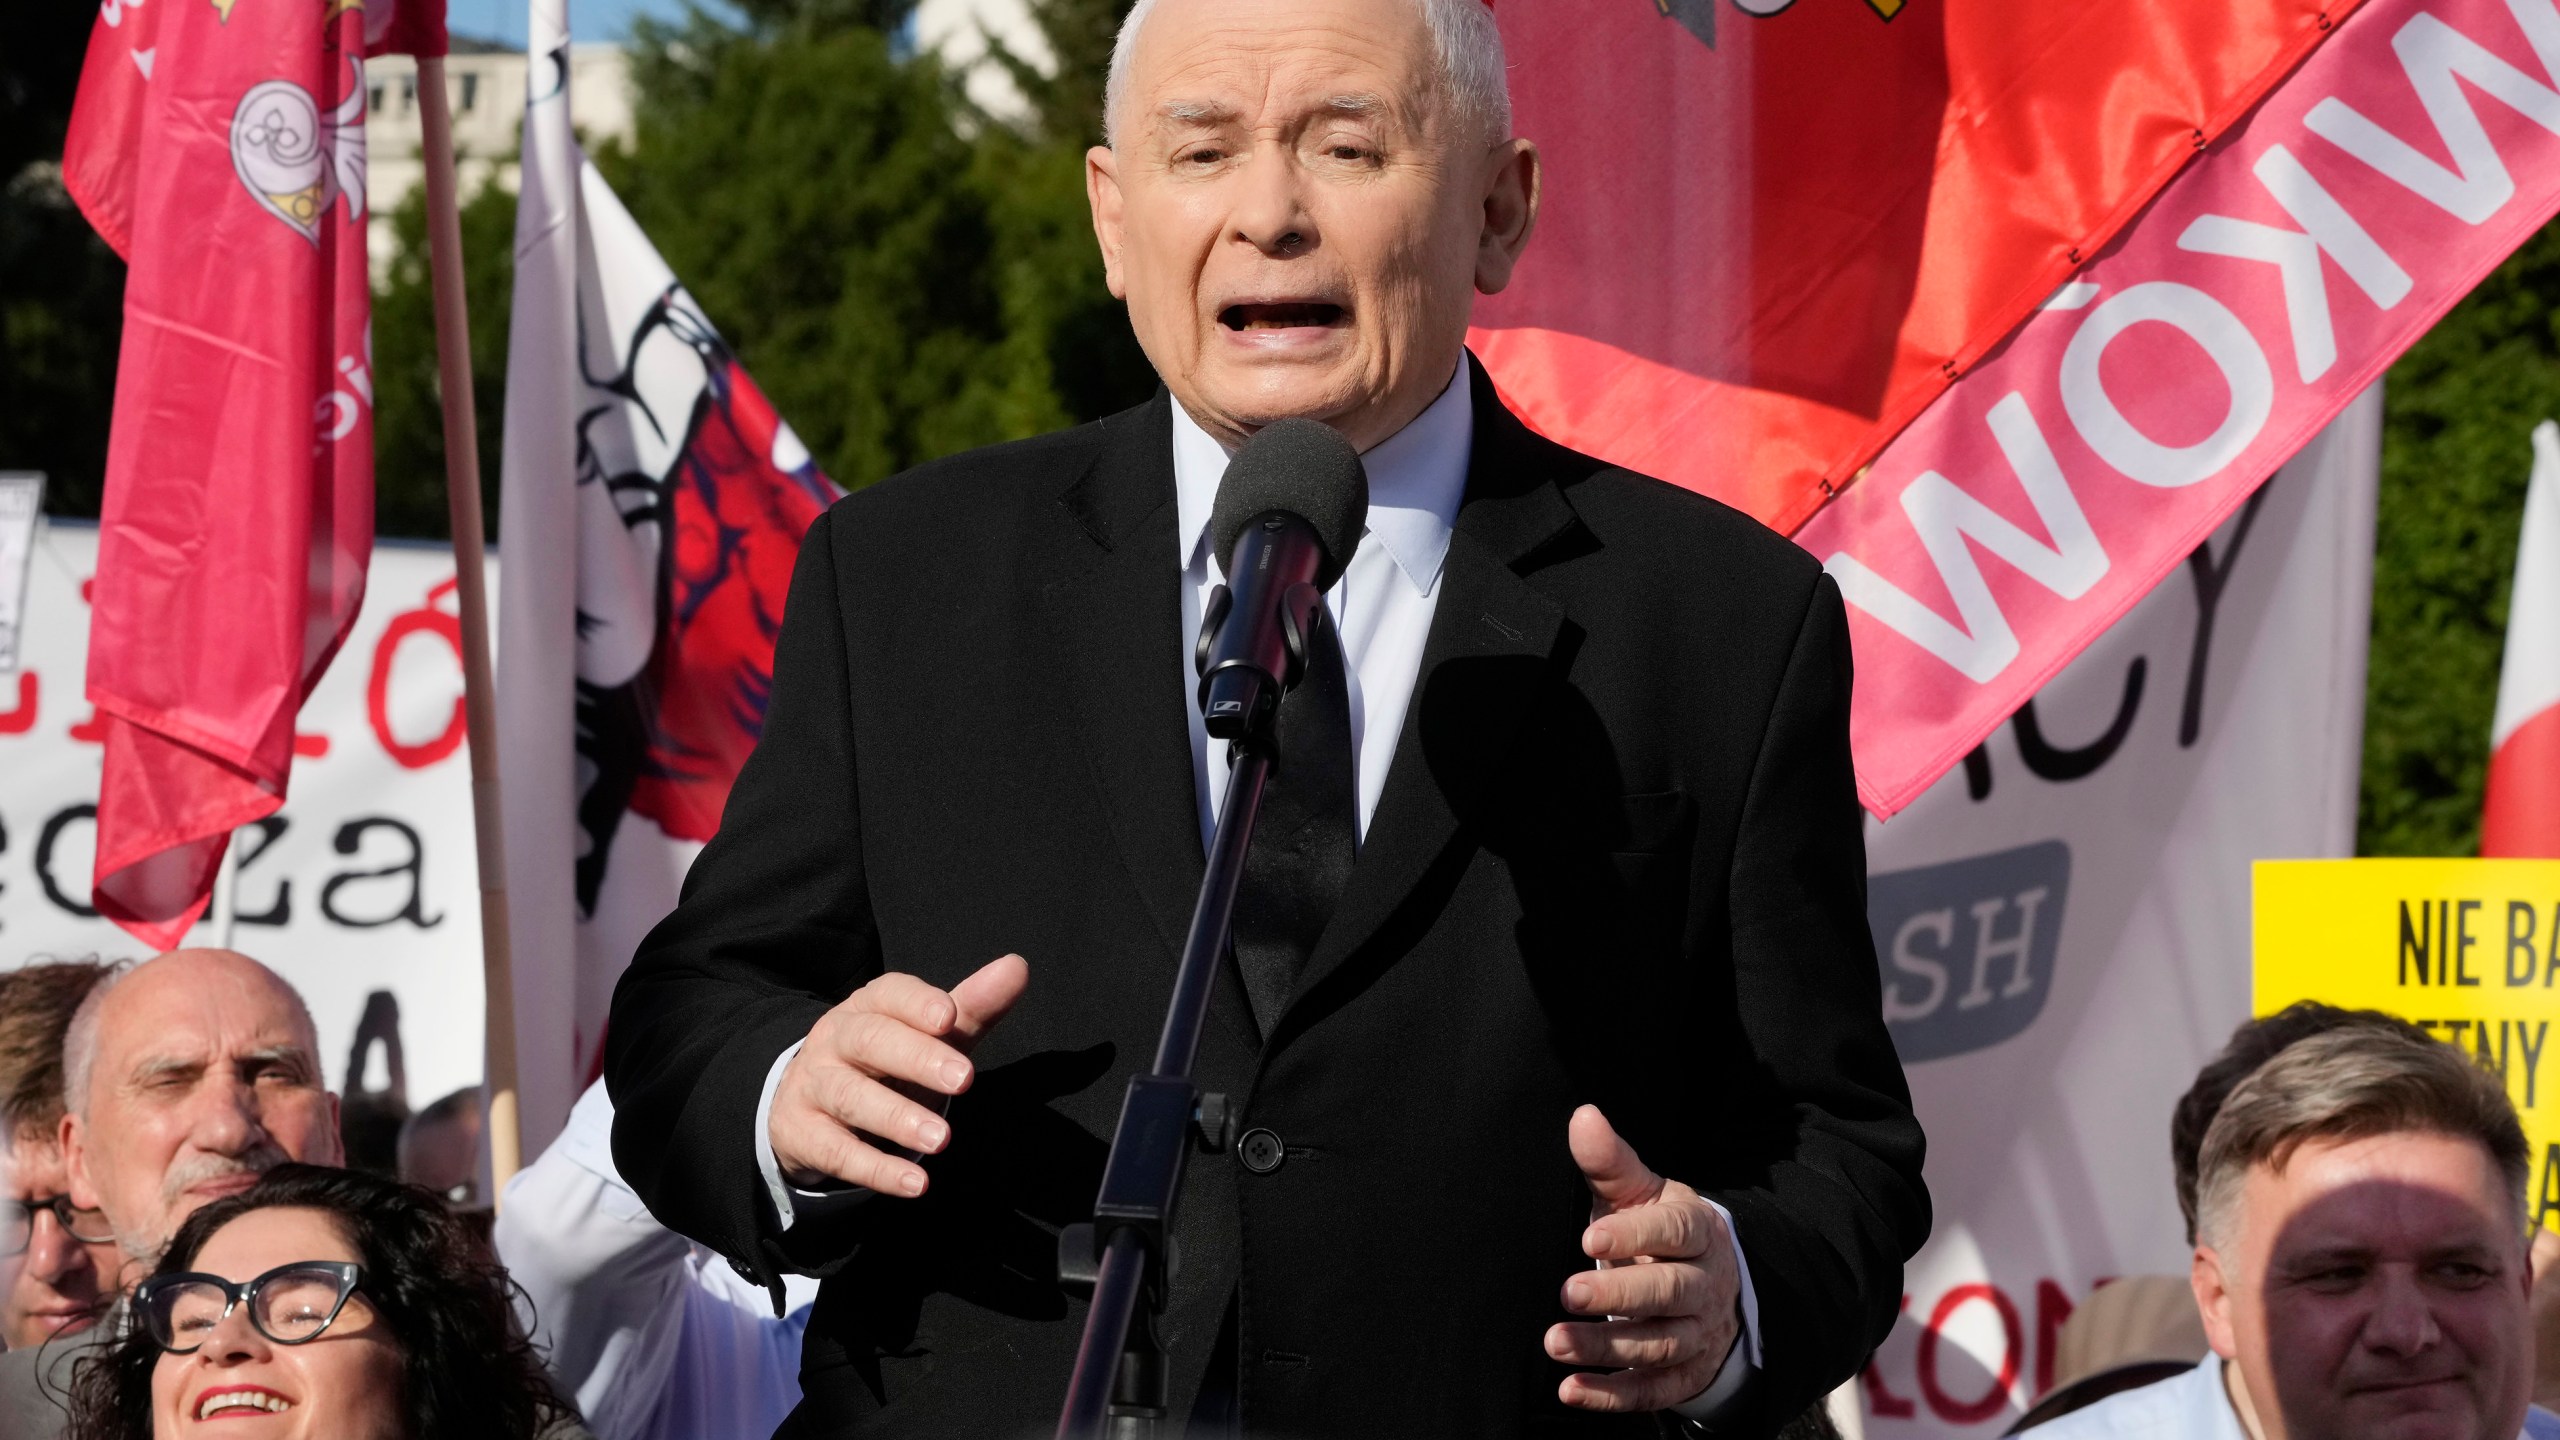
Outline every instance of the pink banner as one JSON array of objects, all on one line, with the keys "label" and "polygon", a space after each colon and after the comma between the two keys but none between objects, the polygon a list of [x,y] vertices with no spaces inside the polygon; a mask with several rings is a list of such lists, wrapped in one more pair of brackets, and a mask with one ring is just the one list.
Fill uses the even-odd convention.
[{"label": "pink banner", "polygon": [[1796,534],[1838,580],[1849,603],[1859,677],[1852,727],[1863,802],[1880,817],[1904,807],[2143,596],[2278,467],[2478,281],[2560,209],[2560,11],[2553,0],[2370,0],[2251,116],[2176,178],[2133,225],[1885,450],[1869,472]]}]

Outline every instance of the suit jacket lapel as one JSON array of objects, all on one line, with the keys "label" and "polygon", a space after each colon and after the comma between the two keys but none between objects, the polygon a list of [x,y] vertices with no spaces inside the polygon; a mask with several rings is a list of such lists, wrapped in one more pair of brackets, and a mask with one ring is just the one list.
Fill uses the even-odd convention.
[{"label": "suit jacket lapel", "polygon": [[1478,363],[1473,380],[1474,433],[1466,492],[1452,535],[1429,635],[1388,778],[1346,891],[1299,980],[1291,1006],[1273,1032],[1274,1041],[1297,1017],[1300,1003],[1386,928],[1454,840],[1466,795],[1493,778],[1526,707],[1520,702],[1545,677],[1565,618],[1562,606],[1521,579],[1521,569],[1551,543],[1579,531],[1579,522],[1557,482],[1567,452],[1536,436],[1503,406]]},{"label": "suit jacket lapel", "polygon": [[1147,910],[1172,955],[1178,956],[1204,866],[1180,673],[1181,641],[1175,495],[1171,451],[1169,397],[1161,390],[1151,403],[1102,422],[1110,433],[1102,453],[1060,498],[1072,523],[1061,540],[1059,573],[1043,588],[1089,763],[1110,818],[1111,830]]}]

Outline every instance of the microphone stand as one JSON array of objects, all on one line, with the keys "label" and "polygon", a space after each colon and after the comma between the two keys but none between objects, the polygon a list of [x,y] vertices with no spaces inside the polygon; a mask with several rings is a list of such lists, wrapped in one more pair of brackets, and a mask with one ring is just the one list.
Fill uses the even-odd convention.
[{"label": "microphone stand", "polygon": [[1201,1095],[1190,1077],[1218,969],[1227,950],[1234,904],[1273,755],[1268,715],[1254,731],[1231,740],[1231,770],[1153,1067],[1129,1081],[1091,1223],[1071,1225],[1060,1236],[1061,1279],[1093,1288],[1086,1323],[1056,1435],[1057,1440],[1154,1440],[1168,1403],[1165,1354],[1154,1331],[1169,1279],[1172,1220],[1188,1152],[1196,1138],[1212,1154],[1225,1148],[1226,1097]]}]

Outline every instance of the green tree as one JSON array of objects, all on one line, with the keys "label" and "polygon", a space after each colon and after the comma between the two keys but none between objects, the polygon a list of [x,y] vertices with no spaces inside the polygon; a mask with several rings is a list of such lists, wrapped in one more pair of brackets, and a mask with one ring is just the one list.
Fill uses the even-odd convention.
[{"label": "green tree", "polygon": [[830,474],[852,488],[949,451],[1055,427],[1067,419],[1032,339],[1008,332],[1004,254],[982,146],[960,128],[955,84],[932,57],[900,58],[884,31],[838,0],[758,0],[736,25],[697,11],[682,28],[638,26],[634,50],[635,128],[629,148],[600,154],[597,162],[661,252]]},{"label": "green tree", "polygon": [[1134,0],[1034,0],[1029,14],[1055,62],[1046,68],[1033,64],[990,33],[987,57],[1005,72],[1029,104],[1032,132],[1044,141],[1072,147],[1078,152],[1102,139],[1104,82],[1116,34]]},{"label": "green tree", "polygon": [[71,104],[96,9],[92,6],[43,1],[0,6],[0,467],[48,472],[48,508],[62,514],[95,515],[100,497],[120,335],[124,266],[88,226],[59,183],[59,162]]},{"label": "green tree", "polygon": [[2560,227],[2547,229],[2511,257],[2401,358],[2388,374],[2359,834],[2361,854],[2462,855],[2476,853],[2486,760],[2524,492],[2531,468],[2530,430],[2542,419],[2560,416]]},{"label": "green tree", "polygon": [[[387,535],[449,539],[449,500],[423,188],[413,190],[388,218],[396,238],[395,257],[378,284],[373,302],[377,532]],[[494,185],[485,185],[461,205],[460,218],[484,517],[492,535],[495,531],[513,259],[514,196]]]}]

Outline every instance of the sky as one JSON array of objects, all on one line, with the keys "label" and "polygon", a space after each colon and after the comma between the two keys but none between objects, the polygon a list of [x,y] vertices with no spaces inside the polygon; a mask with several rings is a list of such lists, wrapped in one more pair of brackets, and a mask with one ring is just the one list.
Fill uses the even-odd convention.
[{"label": "sky", "polygon": [[[630,20],[641,15],[670,20],[682,17],[682,0],[568,0],[570,27],[574,39],[619,41],[626,38]],[[448,0],[448,26],[453,33],[498,40],[520,48],[525,42],[528,6],[525,0]]]}]

